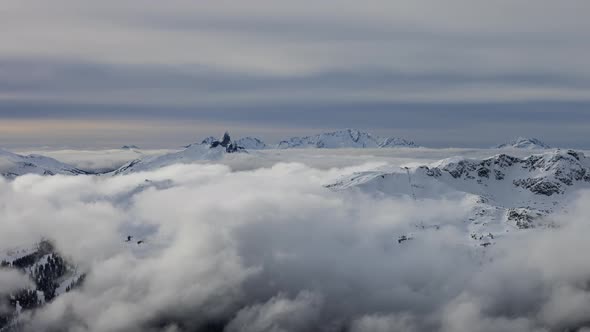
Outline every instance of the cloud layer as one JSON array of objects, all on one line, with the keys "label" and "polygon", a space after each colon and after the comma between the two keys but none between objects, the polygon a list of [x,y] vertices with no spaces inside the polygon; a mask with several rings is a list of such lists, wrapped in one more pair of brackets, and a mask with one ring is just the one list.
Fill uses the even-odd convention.
[{"label": "cloud layer", "polygon": [[[561,330],[586,326],[590,314],[587,282],[590,266],[579,253],[586,251],[588,193],[582,194],[567,216],[557,220],[561,228],[520,232],[497,245],[486,249],[466,245],[462,224],[471,206],[461,198],[430,199],[416,203],[409,198],[371,197],[358,192],[330,192],[322,184],[352,169],[318,169],[296,163],[279,163],[271,167],[237,171],[222,165],[176,165],[153,172],[114,177],[21,176],[12,182],[0,181],[2,231],[0,241],[3,250],[46,237],[54,240],[60,252],[89,273],[82,288],[63,295],[37,312],[22,317],[27,330],[132,331],[158,330],[175,331],[369,331],[414,330],[467,331]],[[417,223],[442,225],[439,230],[427,229],[413,240],[398,244],[397,236],[414,230]],[[141,245],[123,243],[129,234],[146,242]],[[3,282],[14,278],[2,275]]]}]

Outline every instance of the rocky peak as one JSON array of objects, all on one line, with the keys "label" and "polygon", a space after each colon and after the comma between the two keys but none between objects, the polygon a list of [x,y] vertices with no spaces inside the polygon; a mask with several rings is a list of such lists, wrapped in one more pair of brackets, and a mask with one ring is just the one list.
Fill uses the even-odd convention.
[{"label": "rocky peak", "polygon": [[221,141],[216,140],[214,141],[210,144],[210,148],[215,148],[219,146],[224,147],[227,153],[232,153],[244,150],[244,148],[233,142],[232,141],[230,136],[228,132],[225,132],[221,140]]},{"label": "rocky peak", "polygon": [[590,170],[588,161],[583,153],[571,150],[564,151],[558,150],[554,152],[531,156],[522,159],[504,154],[500,154],[483,160],[477,160],[458,158],[452,158],[444,160],[434,167],[423,167],[427,175],[437,177],[447,174],[456,179],[475,180],[481,184],[486,179],[493,178],[500,181],[505,179],[508,173],[512,174],[512,181],[515,186],[527,189],[534,193],[549,196],[564,192],[564,187],[573,185],[577,181],[590,182]]},{"label": "rocky peak", "polygon": [[210,136],[202,140],[201,144],[211,145],[215,140],[216,142],[216,138],[212,136]]}]

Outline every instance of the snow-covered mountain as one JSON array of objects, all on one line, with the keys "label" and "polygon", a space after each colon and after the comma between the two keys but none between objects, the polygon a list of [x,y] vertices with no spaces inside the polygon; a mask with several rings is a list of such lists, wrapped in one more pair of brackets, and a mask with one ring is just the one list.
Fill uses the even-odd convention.
[{"label": "snow-covered mountain", "polygon": [[140,148],[136,145],[125,145],[120,148],[123,150],[139,150]]},{"label": "snow-covered mountain", "polygon": [[127,174],[136,172],[153,170],[175,164],[185,164],[197,161],[210,160],[218,160],[228,153],[245,152],[245,149],[232,141],[230,135],[226,132],[221,140],[214,140],[209,143],[204,142],[201,144],[192,144],[183,150],[178,152],[157,156],[148,157],[134,160],[124,165],[112,173],[114,175]]},{"label": "snow-covered mountain", "polygon": [[17,248],[0,254],[0,268],[22,272],[29,277],[33,284],[30,288],[24,288],[8,294],[0,294],[0,301],[3,305],[0,315],[0,331],[9,330],[7,331],[18,330],[18,317],[20,313],[40,307],[58,296],[71,290],[81,285],[85,278],[85,274],[81,272],[73,265],[63,258],[49,241],[44,240],[30,247]]},{"label": "snow-covered mountain", "polygon": [[297,148],[378,148],[397,147],[401,146],[408,147],[412,147],[416,146],[413,142],[398,138],[390,138],[382,139],[365,132],[354,129],[347,129],[338,131],[320,134],[312,136],[298,137],[293,137],[282,141],[276,146],[280,149]]},{"label": "snow-covered mountain", "polygon": [[507,148],[528,149],[550,149],[551,147],[538,139],[532,138],[519,137],[506,143],[496,146],[496,148]]},{"label": "snow-covered mountain", "polygon": [[400,138],[390,137],[383,140],[379,145],[380,148],[384,148],[403,147],[416,147],[416,145],[413,141],[409,141],[402,138]]},{"label": "snow-covered mountain", "polygon": [[503,154],[480,160],[460,158],[447,158],[432,164],[417,167],[392,169],[387,168],[355,173],[327,186],[334,190],[345,190],[354,189],[382,196],[404,196],[418,200],[431,198],[462,197],[471,204],[472,212],[465,221],[468,241],[476,240],[478,245],[488,246],[512,230],[554,225],[545,224],[544,217],[552,213],[566,209],[578,189],[590,188],[590,160],[583,153],[571,150],[558,150],[522,158],[518,158]]},{"label": "snow-covered mountain", "polygon": [[213,137],[214,136],[209,136],[202,140],[200,144],[209,145],[210,145],[214,142],[217,141],[217,138]]},{"label": "snow-covered mountain", "polygon": [[57,174],[72,175],[87,174],[87,172],[70,165],[58,161],[58,160],[44,156],[35,154],[31,155],[21,155],[0,149],[0,175],[4,177],[11,178],[26,174],[54,175]]},{"label": "snow-covered mountain", "polygon": [[235,141],[237,145],[242,147],[248,150],[260,150],[268,148],[268,145],[261,140],[255,137],[244,137]]}]

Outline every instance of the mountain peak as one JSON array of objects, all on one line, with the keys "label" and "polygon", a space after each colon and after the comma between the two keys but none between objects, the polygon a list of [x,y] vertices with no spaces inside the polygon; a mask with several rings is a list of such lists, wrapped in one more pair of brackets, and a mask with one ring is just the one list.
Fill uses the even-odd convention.
[{"label": "mountain peak", "polygon": [[141,149],[136,145],[125,145],[120,148],[120,149],[125,150],[134,150]]},{"label": "mountain peak", "polygon": [[239,146],[244,148],[248,150],[259,150],[268,148],[268,145],[261,140],[261,139],[254,137],[244,137],[235,141],[235,143]]},{"label": "mountain peak", "polygon": [[495,148],[508,148],[529,149],[550,149],[551,147],[545,143],[540,140],[536,138],[517,137],[509,142],[499,145]]},{"label": "mountain peak", "polygon": [[237,152],[245,149],[236,143],[232,141],[230,136],[228,132],[225,132],[221,140],[221,141],[215,140],[217,141],[213,141],[210,145],[210,148],[215,148],[219,146],[225,148],[227,153],[230,153]]},{"label": "mountain peak", "polygon": [[207,137],[201,141],[201,144],[211,145],[215,140],[216,142],[216,138],[212,136],[208,136],[210,137]]},{"label": "mountain peak", "polygon": [[182,151],[170,153],[158,156],[151,156],[140,159],[133,160],[112,173],[113,175],[126,174],[142,171],[152,170],[175,164],[189,164],[195,162],[207,160],[218,160],[223,158],[225,154],[229,153],[242,152],[246,151],[243,147],[232,141],[230,135],[226,131],[220,141],[212,137],[211,143],[208,137],[200,144],[193,144],[189,145]]},{"label": "mountain peak", "polygon": [[366,132],[356,129],[347,128],[346,129],[323,133],[311,136],[299,137],[294,137],[281,141],[278,145],[278,149],[297,148],[379,148],[403,146],[416,146],[413,142],[398,138],[387,138],[383,139]]}]

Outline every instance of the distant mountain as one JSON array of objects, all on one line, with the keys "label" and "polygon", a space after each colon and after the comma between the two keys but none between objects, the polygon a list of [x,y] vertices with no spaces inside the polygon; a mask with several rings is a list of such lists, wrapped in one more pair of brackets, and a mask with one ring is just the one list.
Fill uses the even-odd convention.
[{"label": "distant mountain", "polygon": [[269,146],[261,140],[257,138],[253,137],[245,137],[237,140],[236,139],[236,144],[248,150],[260,150],[264,149],[269,148]]},{"label": "distant mountain", "polygon": [[[418,201],[444,197],[463,197],[463,201],[471,207],[472,212],[463,223],[468,243],[485,246],[490,245],[513,230],[540,227],[554,227],[546,222],[545,216],[566,209],[568,202],[573,201],[578,189],[590,188],[590,159],[580,152],[572,150],[558,150],[522,158],[518,158],[503,154],[480,160],[457,157],[445,159],[429,165],[407,168],[395,167],[355,173],[326,186],[333,190],[349,190],[354,189],[380,196],[404,196]],[[422,225],[417,225],[418,229],[423,229]]]},{"label": "distant mountain", "polygon": [[299,148],[378,148],[401,147],[416,147],[413,142],[398,138],[390,138],[382,139],[365,132],[354,129],[347,129],[339,131],[324,133],[312,136],[298,137],[293,137],[282,141],[276,146],[280,149]]},{"label": "distant mountain", "polygon": [[208,137],[202,140],[200,144],[203,144],[210,145],[217,140],[215,137],[211,136]]},{"label": "distant mountain", "polygon": [[220,160],[226,153],[247,152],[245,149],[232,141],[230,136],[226,131],[221,140],[213,140],[208,144],[208,139],[200,144],[191,144],[181,151],[158,156],[153,156],[134,160],[124,165],[112,173],[113,175],[126,174],[142,171],[149,171],[175,164],[185,164],[197,161],[210,160]]},{"label": "distant mountain", "polygon": [[506,143],[496,146],[496,148],[507,148],[528,149],[550,149],[551,147],[538,139],[532,138],[519,137]]},{"label": "distant mountain", "polygon": [[27,174],[53,175],[58,174],[70,175],[89,174],[87,172],[70,165],[58,161],[58,160],[40,155],[35,154],[31,155],[21,155],[0,149],[0,175],[4,177],[11,178]]},{"label": "distant mountain", "polygon": [[402,138],[397,138],[389,137],[391,138],[387,138],[380,143],[379,146],[381,148],[404,147],[416,147],[415,143],[413,141],[409,141]]},{"label": "distant mountain", "polygon": [[139,150],[140,148],[138,146],[134,145],[125,145],[120,148],[123,150]]}]

